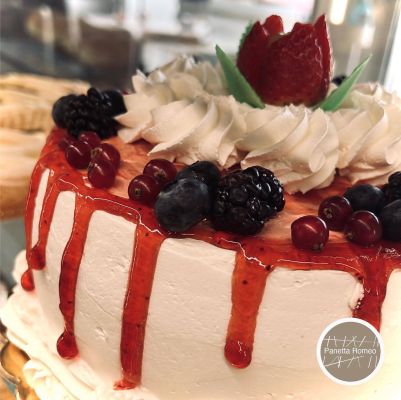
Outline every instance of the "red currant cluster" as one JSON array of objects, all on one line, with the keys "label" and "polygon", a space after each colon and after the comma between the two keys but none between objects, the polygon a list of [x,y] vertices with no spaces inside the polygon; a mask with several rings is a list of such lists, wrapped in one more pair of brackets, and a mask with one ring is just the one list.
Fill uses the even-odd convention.
[{"label": "red currant cluster", "polygon": [[366,247],[371,246],[378,242],[382,237],[383,231],[381,223],[378,218],[372,211],[366,210],[356,210],[355,212],[351,203],[346,197],[340,196],[332,196],[322,201],[319,207],[318,216],[309,215],[300,218],[294,221],[291,226],[291,230],[292,240],[295,246],[299,248],[313,250],[321,250],[327,243],[329,236],[329,230],[336,231],[343,231],[348,240]]},{"label": "red currant cluster", "polygon": [[78,169],[88,169],[88,180],[94,187],[101,188],[110,188],[114,183],[116,175],[120,162],[120,153],[115,147],[107,143],[102,143],[99,137],[95,132],[89,131],[85,131],[79,135],[78,139],[68,135],[63,138],[59,143],[59,147],[64,150],[66,159],[71,166]]},{"label": "red currant cluster", "polygon": [[177,169],[173,163],[165,159],[155,159],[148,162],[144,167],[143,174],[139,175],[132,180],[129,185],[128,192],[129,198],[151,206],[154,204],[160,192],[166,185],[174,180],[177,174]]}]

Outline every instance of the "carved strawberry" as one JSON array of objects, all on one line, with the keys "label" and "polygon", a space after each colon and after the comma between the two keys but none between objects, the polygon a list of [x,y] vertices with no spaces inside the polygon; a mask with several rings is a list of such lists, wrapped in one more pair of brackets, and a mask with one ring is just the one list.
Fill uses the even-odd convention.
[{"label": "carved strawberry", "polygon": [[281,18],[277,16],[268,17],[263,25],[258,22],[254,25],[250,33],[245,40],[239,52],[237,63],[239,69],[264,102],[275,105],[296,104],[303,103],[309,106],[321,101],[326,95],[329,87],[331,70],[331,50],[325,18],[323,14],[314,25],[296,23],[290,33],[283,35],[283,27]]}]

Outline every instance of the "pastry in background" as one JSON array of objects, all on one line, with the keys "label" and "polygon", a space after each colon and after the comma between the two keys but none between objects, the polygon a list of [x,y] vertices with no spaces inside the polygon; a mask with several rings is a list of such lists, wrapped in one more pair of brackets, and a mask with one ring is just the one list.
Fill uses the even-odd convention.
[{"label": "pastry in background", "polygon": [[23,215],[29,183],[29,178],[52,124],[51,112],[53,103],[60,97],[72,93],[84,93],[89,86],[85,82],[22,74],[13,73],[0,76],[0,219],[11,218]]}]

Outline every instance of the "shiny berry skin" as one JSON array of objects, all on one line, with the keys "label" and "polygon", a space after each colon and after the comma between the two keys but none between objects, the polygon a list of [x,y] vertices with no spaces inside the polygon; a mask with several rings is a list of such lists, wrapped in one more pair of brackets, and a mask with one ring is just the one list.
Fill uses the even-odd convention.
[{"label": "shiny berry skin", "polygon": [[160,191],[160,185],[158,181],[154,177],[147,175],[139,175],[132,180],[129,185],[128,190],[128,194],[130,199],[135,200],[144,204],[153,205]]},{"label": "shiny berry skin", "polygon": [[91,147],[85,142],[76,141],[69,145],[65,150],[65,156],[69,164],[75,168],[80,169],[87,168],[91,160]]},{"label": "shiny berry skin", "polygon": [[218,168],[212,163],[208,161],[198,161],[193,164],[185,168],[178,173],[176,179],[191,178],[197,179],[201,181],[206,184],[209,188],[209,190],[214,191],[219,181],[220,177],[220,172]]},{"label": "shiny berry skin", "polygon": [[297,247],[301,249],[312,250],[318,251],[323,249],[327,242],[329,237],[329,231],[325,222],[325,221],[318,217],[309,215],[296,219],[291,225],[291,233],[293,244]]},{"label": "shiny berry skin", "polygon": [[88,169],[88,180],[94,187],[99,188],[107,188],[111,187],[114,183],[116,175],[116,170],[111,162],[103,159],[99,159],[98,161],[90,163]]},{"label": "shiny berry skin", "polygon": [[76,140],[74,137],[73,137],[69,135],[65,135],[58,143],[58,147],[63,150],[65,150],[67,147],[77,141]]},{"label": "shiny berry skin", "polygon": [[385,198],[384,194],[380,188],[373,186],[369,184],[360,184],[350,188],[344,193],[344,197],[348,199],[354,211],[363,210],[367,210],[377,214],[381,211],[385,204]]},{"label": "shiny berry skin", "polygon": [[344,231],[345,235],[348,240],[363,246],[367,247],[371,246],[381,240],[382,234],[382,226],[375,214],[369,211],[364,210],[360,210],[353,213],[346,225]]},{"label": "shiny berry skin", "polygon": [[66,128],[65,117],[66,110],[71,102],[77,98],[77,96],[73,94],[72,94],[61,97],[54,104],[52,110],[52,117],[56,125],[61,128]]},{"label": "shiny berry skin", "polygon": [[104,100],[108,101],[110,105],[110,116],[114,116],[125,113],[127,110],[125,106],[125,105],[122,93],[120,91],[111,89],[112,90],[106,90],[101,92]]},{"label": "shiny berry skin", "polygon": [[167,183],[172,182],[175,178],[177,174],[177,169],[173,163],[165,159],[155,159],[148,162],[144,168],[143,174],[151,176],[157,180],[160,184],[162,186],[166,185]]},{"label": "shiny berry skin", "polygon": [[108,143],[101,143],[100,146],[99,146],[92,150],[91,156],[92,158],[92,162],[97,162],[101,159],[103,159],[112,163],[116,170],[118,168],[120,164],[120,159],[121,159],[119,151],[112,145]]},{"label": "shiny berry skin", "polygon": [[338,196],[332,196],[322,201],[319,207],[318,216],[325,221],[327,226],[329,230],[338,231],[342,231],[347,221],[353,212],[350,202],[344,197]]},{"label": "shiny berry skin", "polygon": [[401,199],[401,171],[398,171],[390,175],[388,179],[388,183],[384,185],[383,189],[382,189],[385,195],[387,204],[388,204],[396,200]]},{"label": "shiny berry skin", "polygon": [[401,199],[398,199],[385,206],[380,214],[379,219],[381,221],[383,229],[383,234],[384,238],[392,241],[401,242]]},{"label": "shiny berry skin", "polygon": [[101,145],[101,140],[97,134],[93,131],[84,131],[79,135],[78,140],[84,142],[88,143],[92,149],[93,149]]},{"label": "shiny berry skin", "polygon": [[204,219],[208,214],[210,210],[210,196],[208,186],[204,183],[196,179],[190,178],[185,178],[173,182],[168,185],[160,192],[155,205],[155,213],[160,226],[169,231],[178,233],[186,231]]}]

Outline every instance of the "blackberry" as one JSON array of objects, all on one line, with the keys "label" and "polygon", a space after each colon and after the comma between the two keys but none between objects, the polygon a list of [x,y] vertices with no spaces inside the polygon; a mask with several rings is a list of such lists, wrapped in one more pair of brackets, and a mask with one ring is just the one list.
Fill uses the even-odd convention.
[{"label": "blackberry", "polygon": [[65,112],[71,101],[77,98],[77,95],[72,94],[61,97],[54,104],[52,110],[52,117],[56,125],[61,128],[66,128],[65,121]]},{"label": "blackberry", "polygon": [[117,133],[117,123],[113,118],[113,109],[109,97],[105,96],[95,88],[90,88],[87,93],[87,95],[80,95],[70,101],[65,108],[64,121],[65,126],[71,136],[78,137],[81,132],[86,131],[93,131],[97,133],[101,139],[104,139],[114,135]]},{"label": "blackberry", "polygon": [[213,203],[211,219],[215,229],[233,232],[238,234],[249,235],[255,234],[263,228],[265,222],[274,216],[283,209],[285,204],[283,188],[280,182],[271,171],[259,166],[255,166],[242,171],[235,171],[222,178],[217,186],[215,198]]},{"label": "blackberry", "polygon": [[124,101],[123,96],[120,91],[111,89],[107,90],[102,91],[102,95],[104,99],[110,103],[111,111],[111,116],[116,116],[124,113],[128,111],[127,110]]},{"label": "blackberry", "polygon": [[401,171],[398,171],[389,176],[388,183],[384,185],[383,190],[386,200],[386,204],[393,202],[393,201],[401,199]]}]

